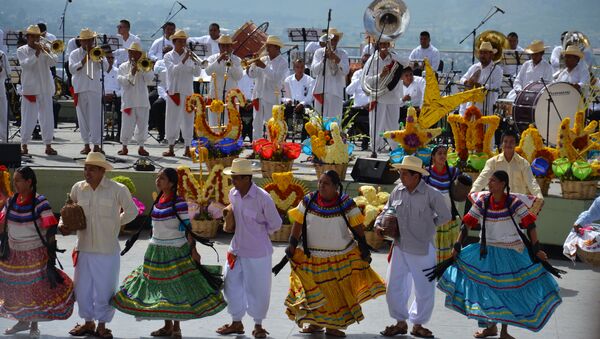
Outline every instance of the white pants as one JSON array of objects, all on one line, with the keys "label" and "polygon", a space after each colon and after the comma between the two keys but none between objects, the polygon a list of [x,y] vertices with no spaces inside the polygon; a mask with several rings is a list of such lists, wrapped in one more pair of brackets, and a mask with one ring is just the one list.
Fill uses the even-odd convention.
[{"label": "white pants", "polygon": [[318,100],[314,99],[315,111],[322,113],[323,117],[327,118],[328,117],[338,117],[341,121],[343,109],[343,100],[342,98],[332,94],[326,93],[325,96],[324,105],[321,105]]},{"label": "white pants", "polygon": [[78,103],[76,109],[78,121],[81,137],[85,145],[86,144],[91,144],[99,146],[101,143],[102,130],[103,128],[101,108],[101,93],[90,91],[78,93]]},{"label": "white pants", "polygon": [[194,113],[189,113],[185,111],[185,96],[181,94],[181,101],[179,106],[176,105],[171,98],[166,98],[166,113],[165,130],[166,138],[169,144],[173,146],[179,137],[179,132],[181,132],[186,146],[190,146],[193,138],[194,122]]},{"label": "white pants", "polygon": [[86,321],[110,322],[115,314],[115,309],[109,304],[110,300],[117,290],[119,281],[120,257],[118,250],[115,254],[104,254],[85,252],[79,252],[78,261],[74,271],[74,287],[75,295],[79,310],[79,316]]},{"label": "white pants", "polygon": [[265,123],[272,117],[272,107],[278,103],[267,102],[261,98],[259,101],[259,110],[254,109],[253,126],[253,141],[264,137],[263,127],[265,127]]},{"label": "white pants", "polygon": [[21,144],[26,145],[31,141],[33,131],[38,121],[39,120],[44,144],[48,145],[52,143],[54,128],[54,122],[52,96],[51,94],[41,94],[36,96],[36,102],[31,102],[23,96],[21,103]]},{"label": "white pants", "polygon": [[[435,248],[430,243],[428,255],[416,255],[407,253],[400,250],[398,246],[393,246],[392,256],[388,268],[386,277],[387,289],[386,299],[390,316],[398,321],[406,321],[407,319],[413,324],[425,324],[430,320],[434,306],[435,286],[434,282],[429,282],[423,270],[433,267],[436,263],[435,252]],[[415,299],[412,304],[409,311],[407,305],[413,287],[414,285]]]},{"label": "white pants", "polygon": [[[144,147],[144,144],[147,138],[148,130],[149,107],[135,107],[131,109],[130,115],[122,111],[120,140],[123,146],[127,146],[131,141],[132,137],[134,137],[140,147]],[[135,137],[133,136],[135,131]]]},{"label": "white pants", "polygon": [[1,90],[3,91],[0,91],[0,142],[8,142],[7,138],[8,138],[7,134],[8,112],[8,103],[5,90]]},{"label": "white pants", "polygon": [[224,294],[228,304],[228,312],[232,317],[232,321],[240,321],[247,312],[254,320],[255,324],[262,324],[262,320],[266,318],[269,305],[271,289],[271,277],[272,255],[259,258],[247,258],[237,257],[233,270],[226,265],[224,285]]},{"label": "white pants", "polygon": [[[400,104],[386,104],[378,102],[377,105],[377,120],[375,124],[375,108],[369,112],[369,119],[371,147],[373,147],[373,141],[376,141],[376,148],[381,150],[385,143],[384,139],[381,135],[384,131],[397,130],[399,126]],[[398,143],[388,137],[387,141],[391,148],[394,149],[398,146]]]}]

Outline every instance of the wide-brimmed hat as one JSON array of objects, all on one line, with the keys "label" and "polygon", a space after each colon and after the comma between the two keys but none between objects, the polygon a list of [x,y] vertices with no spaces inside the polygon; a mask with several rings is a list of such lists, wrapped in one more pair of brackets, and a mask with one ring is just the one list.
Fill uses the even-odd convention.
[{"label": "wide-brimmed hat", "polygon": [[492,44],[490,42],[486,41],[485,41],[481,43],[479,50],[479,52],[488,51],[494,53],[498,52],[497,51],[497,49],[493,48]]},{"label": "wide-brimmed hat", "polygon": [[568,48],[561,53],[564,55],[573,55],[579,57],[580,59],[584,57],[584,55],[582,51],[576,46],[575,45],[571,45],[567,47]]},{"label": "wide-brimmed hat", "polygon": [[410,170],[418,172],[425,176],[429,176],[429,172],[421,166],[423,165],[423,164],[421,159],[415,156],[404,156],[402,163],[398,164],[393,164],[393,168],[399,169]]},{"label": "wide-brimmed hat", "polygon": [[96,37],[97,36],[96,32],[95,32],[88,28],[83,28],[80,32],[79,37],[78,35],[77,40],[83,40],[92,39]]},{"label": "wide-brimmed hat", "polygon": [[255,171],[252,166],[252,162],[250,160],[241,158],[237,158],[233,160],[231,167],[228,167],[223,170],[223,173],[227,175],[252,175]]},{"label": "wide-brimmed hat", "polygon": [[535,40],[523,51],[526,53],[530,54],[534,54],[542,52],[546,51],[545,50],[544,42],[541,40]]},{"label": "wide-brimmed hat", "polygon": [[320,36],[319,41],[320,42],[327,42],[328,38],[330,40],[335,36],[332,34],[324,34]]},{"label": "wide-brimmed hat", "polygon": [[92,165],[102,167],[109,171],[113,169],[113,167],[106,159],[104,154],[100,152],[89,152],[84,162],[84,165]]},{"label": "wide-brimmed hat", "polygon": [[187,33],[183,30],[178,30],[172,35],[171,35],[169,39],[172,41],[176,40],[177,39],[182,39],[187,40],[189,37]]},{"label": "wide-brimmed hat", "polygon": [[268,45],[273,45],[277,46],[281,48],[285,46],[284,45],[280,38],[277,36],[273,35],[269,35],[265,44]]},{"label": "wide-brimmed hat", "polygon": [[38,26],[36,25],[32,25],[28,26],[25,32],[25,35],[41,35],[41,32]]},{"label": "wide-brimmed hat", "polygon": [[343,36],[343,32],[339,31],[335,28],[330,28],[328,32],[330,34],[336,36],[338,36],[340,40],[341,40]]},{"label": "wide-brimmed hat", "polygon": [[142,48],[140,43],[136,42],[133,42],[127,50],[132,51],[143,53],[144,52]]},{"label": "wide-brimmed hat", "polygon": [[231,37],[230,35],[221,35],[217,41],[218,44],[233,44],[235,43]]}]

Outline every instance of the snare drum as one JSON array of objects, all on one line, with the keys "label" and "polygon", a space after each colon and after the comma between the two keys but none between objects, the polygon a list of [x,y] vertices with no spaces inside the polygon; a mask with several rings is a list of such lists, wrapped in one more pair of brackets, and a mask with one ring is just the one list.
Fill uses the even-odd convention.
[{"label": "snare drum", "polygon": [[546,85],[551,94],[559,114],[558,115],[551,102],[548,101],[549,97],[542,82],[533,82],[526,86],[516,97],[513,110],[514,118],[518,126],[520,131],[526,129],[530,123],[534,123],[544,139],[549,138],[548,142],[554,145],[560,124],[565,117],[569,117],[573,119],[579,107],[581,96],[580,92],[576,87],[569,83],[563,82],[558,82]]},{"label": "snare drum", "polygon": [[259,53],[267,41],[268,35],[251,21],[247,22],[236,31],[232,38],[234,42],[233,49],[235,55],[243,59],[244,58],[252,56]]}]

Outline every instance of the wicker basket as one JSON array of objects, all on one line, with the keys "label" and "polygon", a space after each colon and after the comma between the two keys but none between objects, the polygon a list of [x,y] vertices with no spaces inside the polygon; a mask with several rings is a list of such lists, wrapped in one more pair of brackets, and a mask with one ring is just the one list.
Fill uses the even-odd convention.
[{"label": "wicker basket", "polygon": [[272,178],[272,173],[277,172],[288,172],[292,170],[293,161],[273,161],[261,160],[261,169],[263,178]]},{"label": "wicker basket", "polygon": [[207,238],[213,238],[217,235],[220,225],[219,220],[197,220],[191,219],[192,229],[193,232],[198,235]]},{"label": "wicker basket", "polygon": [[365,231],[364,233],[367,242],[373,249],[378,250],[382,247],[384,243],[384,239],[379,237],[374,231]]},{"label": "wicker basket", "polygon": [[584,262],[591,265],[596,267],[600,266],[600,252],[588,252],[583,250],[578,247],[576,253],[579,258]]},{"label": "wicker basket", "polygon": [[223,165],[223,167],[231,167],[233,160],[238,157],[236,156],[229,156],[231,157],[215,158],[211,158],[207,159],[206,163],[209,171],[211,171],[213,166],[219,164]]},{"label": "wicker basket", "polygon": [[589,181],[560,181],[562,191],[562,195],[564,199],[592,200],[596,197],[598,180],[593,180]]},{"label": "wicker basket", "polygon": [[543,195],[543,196],[547,196],[548,194],[549,189],[551,181],[551,179],[546,177],[537,177],[536,179]]},{"label": "wicker basket", "polygon": [[472,179],[472,180],[474,184],[476,180],[480,173],[481,172],[465,172],[463,173],[469,175]]},{"label": "wicker basket", "polygon": [[291,235],[292,225],[290,224],[283,224],[281,228],[277,231],[270,235],[270,238],[272,242],[287,242],[289,241],[290,233]]},{"label": "wicker basket", "polygon": [[317,178],[317,179],[325,172],[329,170],[333,170],[337,172],[339,175],[341,180],[343,181],[345,180],[348,164],[322,164],[316,163],[314,164],[316,172]]}]

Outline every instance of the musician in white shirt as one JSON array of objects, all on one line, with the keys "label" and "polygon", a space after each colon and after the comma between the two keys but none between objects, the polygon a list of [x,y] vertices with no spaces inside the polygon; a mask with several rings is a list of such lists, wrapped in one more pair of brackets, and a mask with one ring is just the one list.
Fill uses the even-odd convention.
[{"label": "musician in white shirt", "polygon": [[247,72],[243,72],[242,78],[238,83],[238,87],[243,94],[246,99],[246,106],[240,106],[240,112],[242,119],[242,139],[245,140],[247,136],[249,140],[252,141],[252,132],[253,112],[253,108],[252,99],[254,95],[254,80],[248,76]]},{"label": "musician in white shirt", "polygon": [[22,70],[21,79],[21,86],[23,99],[21,103],[21,154],[28,154],[28,144],[31,140],[32,134],[38,120],[39,120],[42,133],[42,140],[46,146],[45,153],[48,155],[56,155],[57,153],[51,146],[54,133],[54,122],[52,97],[55,91],[55,85],[50,70],[57,62],[57,58],[55,54],[50,54],[40,42],[41,31],[37,25],[32,25],[27,28],[25,35],[28,43],[22,46],[17,49],[17,56]]},{"label": "musician in white shirt", "polygon": [[[105,109],[108,111],[112,111],[113,123],[119,126],[121,125],[121,102],[122,88],[118,81],[118,67],[114,66],[115,58],[112,52],[110,45],[103,45],[102,48],[105,53],[105,57],[108,63],[108,67],[104,71],[104,101],[105,107],[111,107]],[[116,135],[120,135],[120,131],[118,131]]]},{"label": "musician in white shirt", "polygon": [[[554,74],[560,72],[565,65],[561,65],[561,61],[563,49],[564,41],[565,38],[569,32],[565,30],[561,35],[561,45],[555,46],[552,52],[551,57],[551,63],[553,70]],[[586,48],[582,51],[584,56],[583,59],[588,67],[595,64],[593,52],[592,48]]]},{"label": "musician in white shirt", "polygon": [[149,100],[147,83],[151,81],[153,77],[153,72],[139,69],[138,62],[143,55],[143,51],[140,44],[134,43],[128,48],[129,60],[119,66],[118,75],[118,80],[123,89],[122,102],[122,108],[121,129],[120,140],[122,144],[122,149],[117,153],[120,155],[128,155],[128,144],[131,140],[133,136],[138,144],[138,155],[143,156],[147,156],[150,154],[144,149],[144,145],[148,132],[148,120],[150,104]]},{"label": "musician in white shirt", "polygon": [[327,34],[324,34],[320,36],[318,41],[312,41],[307,44],[305,48],[305,50],[306,54],[310,54],[311,56],[320,48],[322,48],[326,46],[327,38]]},{"label": "musician in white shirt", "polygon": [[460,82],[467,88],[474,88],[484,86],[488,91],[483,103],[468,103],[461,105],[461,114],[463,114],[467,107],[474,104],[480,109],[483,115],[489,115],[493,114],[493,107],[498,97],[498,93],[501,85],[503,76],[501,67],[497,67],[497,63],[493,62],[493,58],[497,51],[490,42],[484,41],[480,46],[478,58],[479,62],[471,66],[465,74],[461,77]]},{"label": "musician in white shirt", "polygon": [[[8,103],[5,89],[0,92],[0,142],[8,142],[7,138],[8,114]],[[12,71],[7,55],[0,49],[0,84],[4,84],[5,82],[10,80],[10,75]],[[0,30],[0,36],[2,33]],[[1,41],[0,44],[1,47]]]},{"label": "musician in white shirt", "polygon": [[54,41],[57,39],[55,35],[51,33],[47,32],[47,27],[46,23],[41,22],[37,24],[37,25],[40,30],[41,34],[41,36],[49,41]]},{"label": "musician in white shirt", "polygon": [[5,45],[4,38],[4,32],[1,28],[0,30],[0,51],[1,51],[5,53],[7,52],[7,46]]},{"label": "musician in white shirt", "polygon": [[174,45],[174,50],[165,54],[164,59],[166,70],[167,93],[169,97],[166,107],[166,138],[169,144],[169,151],[163,152],[163,156],[175,156],[174,149],[175,143],[179,136],[179,132],[181,131],[185,144],[184,157],[190,157],[190,148],[193,136],[194,120],[194,113],[186,113],[185,106],[186,97],[193,93],[193,78],[200,76],[201,70],[200,64],[195,61],[192,52],[186,47],[188,36],[186,32],[182,30],[178,30],[170,37]]},{"label": "musician in white shirt", "polygon": [[525,53],[530,54],[530,60],[526,61],[523,65],[514,81],[513,89],[506,98],[514,100],[517,94],[523,90],[528,85],[533,82],[539,81],[542,79],[548,84],[552,82],[553,78],[552,69],[551,65],[545,60],[542,59],[545,51],[543,41],[539,40],[536,40],[524,50]]},{"label": "musician in white shirt", "polygon": [[122,19],[117,26],[118,33],[117,35],[119,42],[120,48],[115,51],[116,61],[118,66],[128,60],[128,54],[127,50],[132,44],[136,42],[141,45],[141,41],[139,37],[131,33],[130,32],[131,25],[129,21],[125,19]]},{"label": "musician in white shirt", "polygon": [[589,71],[587,65],[583,60],[584,54],[576,45],[569,45],[566,50],[562,52],[565,60],[565,68],[558,75],[555,82],[566,82],[570,83],[580,90],[585,86],[589,84],[590,78]]},{"label": "musician in white shirt", "polygon": [[362,88],[361,78],[364,71],[364,66],[370,56],[369,54],[364,54],[361,58],[361,63],[363,67],[355,71],[352,75],[350,83],[346,88],[346,93],[352,100],[352,105],[350,111],[350,115],[354,120],[354,125],[358,133],[365,135],[365,137],[361,139],[361,150],[366,151],[368,148],[368,137],[366,137],[369,133],[369,98]]},{"label": "musician in white shirt", "polygon": [[[401,105],[403,107],[410,105],[416,108],[417,112],[420,112],[420,108],[422,105],[424,96],[425,88],[425,78],[419,76],[415,76],[411,67],[405,67],[402,72],[402,81],[403,95]],[[404,115],[404,119],[402,119],[402,113],[400,121],[403,122],[406,117],[406,112]]]},{"label": "musician in white shirt", "polygon": [[80,43],[81,47],[74,50],[69,56],[69,69],[72,75],[72,83],[75,96],[74,100],[76,107],[78,121],[81,137],[84,143],[84,148],[79,152],[82,154],[88,154],[91,150],[90,143],[94,145],[94,152],[104,152],[101,148],[101,140],[103,124],[101,113],[102,85],[101,83],[102,73],[102,68],[107,69],[109,64],[106,58],[102,58],[101,63],[92,61],[88,54],[94,46],[96,33],[87,28],[81,30],[78,39]]},{"label": "musician in white shirt", "polygon": [[209,55],[217,54],[220,53],[219,45],[218,40],[221,36],[219,24],[213,22],[209,26],[209,34],[199,37],[195,37],[189,38],[189,41],[202,44],[206,44],[210,46],[210,50],[208,51]]},{"label": "musician in white shirt", "polygon": [[426,58],[428,59],[433,70],[436,71],[438,70],[440,62],[440,53],[437,48],[432,45],[430,35],[428,31],[422,31],[420,34],[420,45],[412,50],[409,56],[409,61],[421,61]]},{"label": "musician in white shirt", "polygon": [[[346,85],[346,76],[349,71],[349,63],[347,51],[336,47],[343,36],[343,33],[332,27],[327,34],[334,36],[329,40],[331,50],[328,46],[318,49],[314,54],[311,68],[311,72],[316,80],[313,93],[315,100],[314,104],[316,111],[321,113],[325,117],[337,117],[341,119],[342,115],[344,89]],[[325,68],[325,77],[323,72]]]},{"label": "musician in white shirt", "polygon": [[[313,98],[312,93],[315,80],[310,76],[304,73],[305,67],[305,63],[303,59],[296,59],[293,63],[294,74],[287,76],[284,81],[284,95],[282,102],[285,106],[285,115],[290,130],[296,131],[296,123],[304,125],[305,108],[310,108],[313,104]],[[301,138],[304,139],[307,135],[304,128],[302,128]]]},{"label": "musician in white shirt", "polygon": [[[166,102],[171,99],[168,97],[166,89],[166,67],[163,59],[159,59],[154,65],[154,72],[155,76],[157,97],[151,104],[149,122],[149,129],[156,128],[158,132],[157,140],[161,142],[165,139],[165,126],[166,106]],[[173,46],[166,45],[162,52],[164,56],[173,49]]]},{"label": "musician in white shirt", "polygon": [[509,51],[504,51],[504,53],[509,53],[515,55],[516,61],[515,59],[516,64],[506,65],[502,65],[503,73],[512,77],[516,77],[524,63],[522,56],[524,50],[519,44],[519,38],[517,32],[511,32],[507,35],[507,39],[509,46]]},{"label": "musician in white shirt", "polygon": [[[238,87],[238,81],[242,79],[243,70],[241,66],[241,59],[232,53],[234,40],[228,35],[221,35],[218,40],[220,53],[209,56],[207,60],[208,64],[206,69],[206,73],[211,76],[209,95],[215,99],[225,101],[226,93],[230,90]],[[221,121],[222,114],[209,113],[209,123],[211,126],[226,125],[228,122],[227,108],[225,108],[223,115],[224,119]],[[216,76],[212,77],[212,73]]]},{"label": "musician in white shirt", "polygon": [[172,41],[171,43],[170,36],[175,33],[176,27],[175,23],[171,22],[167,22],[162,26],[163,32],[163,36],[155,40],[154,41],[151,46],[148,53],[148,57],[154,61],[159,60],[163,58],[163,48],[166,46],[173,46]]},{"label": "musician in white shirt", "polygon": [[272,107],[280,102],[280,94],[283,82],[289,71],[287,61],[281,54],[280,50],[284,45],[282,41],[276,36],[270,35],[265,43],[268,56],[259,59],[248,68],[247,72],[249,77],[255,79],[255,89],[253,99],[254,110],[253,125],[253,141],[263,137],[263,130],[265,122],[271,118],[272,114]]}]

